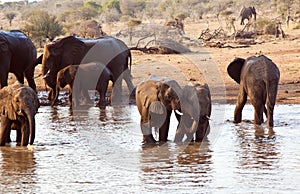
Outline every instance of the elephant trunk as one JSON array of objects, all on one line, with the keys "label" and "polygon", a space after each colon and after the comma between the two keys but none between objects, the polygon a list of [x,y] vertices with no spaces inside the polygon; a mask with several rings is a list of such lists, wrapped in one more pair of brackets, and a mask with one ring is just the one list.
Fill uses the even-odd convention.
[{"label": "elephant trunk", "polygon": [[189,133],[195,133],[197,130],[199,124],[197,120],[195,119],[194,118],[191,128],[188,130],[186,131]]},{"label": "elephant trunk", "polygon": [[27,107],[24,111],[28,120],[29,125],[29,129],[30,137],[29,144],[32,145],[34,141],[35,137],[35,120],[34,115],[35,115],[33,111],[28,108]]}]

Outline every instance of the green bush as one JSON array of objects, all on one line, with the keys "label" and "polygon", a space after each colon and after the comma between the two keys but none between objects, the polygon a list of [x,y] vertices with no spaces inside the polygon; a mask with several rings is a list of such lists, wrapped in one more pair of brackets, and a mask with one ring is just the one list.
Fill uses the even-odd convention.
[{"label": "green bush", "polygon": [[275,33],[276,24],[275,21],[273,21],[266,19],[262,18],[257,20],[256,21],[255,23],[258,30],[263,32],[265,34],[270,34],[274,35]]}]

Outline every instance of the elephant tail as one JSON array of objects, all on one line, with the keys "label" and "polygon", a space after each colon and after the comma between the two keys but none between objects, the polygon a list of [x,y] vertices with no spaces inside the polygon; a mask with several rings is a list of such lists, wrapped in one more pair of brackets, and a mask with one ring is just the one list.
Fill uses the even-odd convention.
[{"label": "elephant tail", "polygon": [[128,53],[129,51],[128,55],[129,63],[129,68],[131,74],[132,59],[132,55],[130,49],[128,49]]}]

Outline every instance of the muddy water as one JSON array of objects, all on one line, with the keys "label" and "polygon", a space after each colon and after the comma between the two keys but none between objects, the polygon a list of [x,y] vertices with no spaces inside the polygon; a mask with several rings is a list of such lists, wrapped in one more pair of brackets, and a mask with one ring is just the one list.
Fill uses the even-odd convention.
[{"label": "muddy water", "polygon": [[[164,145],[150,148],[142,146],[139,125],[139,116],[136,106],[108,107],[104,112],[95,107],[84,110],[71,112],[68,107],[61,106],[54,108],[47,106],[42,106],[36,116],[37,128],[37,134],[33,152],[24,148],[16,147],[14,143],[0,148],[0,187],[1,193],[135,193],[214,193],[218,192],[235,193],[261,193],[265,192],[280,193],[284,192],[291,193],[300,192],[300,105],[280,105],[275,107],[275,124],[274,131],[268,131],[265,126],[256,127],[251,123],[253,118],[253,110],[251,106],[246,106],[243,114],[244,122],[238,125],[232,124],[234,105],[214,105],[209,142],[189,145],[177,145],[170,141]],[[171,131],[168,139],[173,139],[177,121],[172,117]]]}]

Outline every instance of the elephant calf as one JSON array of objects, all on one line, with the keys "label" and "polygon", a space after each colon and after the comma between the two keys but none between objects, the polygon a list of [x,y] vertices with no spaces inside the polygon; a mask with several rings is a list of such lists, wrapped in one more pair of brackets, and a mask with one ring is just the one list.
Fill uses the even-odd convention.
[{"label": "elephant calf", "polygon": [[181,120],[179,125],[177,131],[176,130],[175,142],[181,142],[185,134],[186,134],[187,138],[187,141],[193,141],[194,139],[194,133],[195,135],[195,140],[196,142],[200,142],[207,139],[207,135],[209,134],[209,119],[211,115],[211,96],[209,88],[207,84],[200,84],[198,83],[193,85],[189,85],[185,86],[182,90],[184,100],[185,99],[189,102],[193,103],[193,107],[199,110],[198,125],[198,126],[195,131],[190,131],[190,124],[192,123],[192,119],[183,115],[176,119]]},{"label": "elephant calf", "polygon": [[[143,135],[143,143],[148,144],[157,143],[152,134],[152,127],[159,128],[159,142],[165,142],[167,141],[170,123],[170,119],[172,111],[174,109],[177,119],[179,114],[189,118],[198,118],[197,110],[193,107],[191,102],[182,97],[182,89],[179,85],[175,80],[171,80],[164,78],[160,78],[156,76],[152,76],[150,79],[140,83],[137,87],[136,92],[136,102],[138,110],[141,116],[140,124]],[[198,120],[191,119],[190,125],[191,131],[196,131],[198,124]],[[182,113],[178,112],[182,110]]]},{"label": "elephant calf", "polygon": [[[242,110],[247,100],[247,95],[248,95],[255,110],[254,119],[254,123],[260,125],[263,121],[263,112],[265,112],[267,117],[267,123],[269,127],[273,127],[273,112],[276,100],[276,98],[280,76],[279,70],[275,63],[264,55],[258,56],[252,56],[246,59],[237,58],[232,62],[228,66],[227,70],[230,77],[240,84],[240,88],[235,110],[234,113],[234,122],[238,123],[241,122],[242,116]],[[268,106],[265,109],[265,103]]]},{"label": "elephant calf", "polygon": [[[88,93],[88,90],[95,90],[95,89],[99,92],[100,96],[100,100],[98,104],[101,109],[105,109],[106,103],[105,97],[109,82],[109,80],[113,80],[112,74],[108,68],[104,65],[100,63],[89,63],[85,64],[75,65],[70,65],[60,70],[57,75],[56,91],[56,95],[52,103],[53,106],[56,100],[57,100],[60,88],[64,88],[67,85],[69,85],[69,100],[70,106],[76,107],[80,105],[79,102],[80,95],[81,93],[86,100],[90,100]],[[73,101],[71,100],[73,96]]]},{"label": "elephant calf", "polygon": [[17,82],[12,85],[6,86],[0,90],[1,125],[0,136],[0,145],[4,146],[6,142],[8,142],[10,138],[10,133],[11,129],[17,129],[17,142],[22,146],[32,145],[34,141],[35,137],[35,114],[37,113],[39,106],[39,101],[36,93],[33,89],[18,82]]}]

